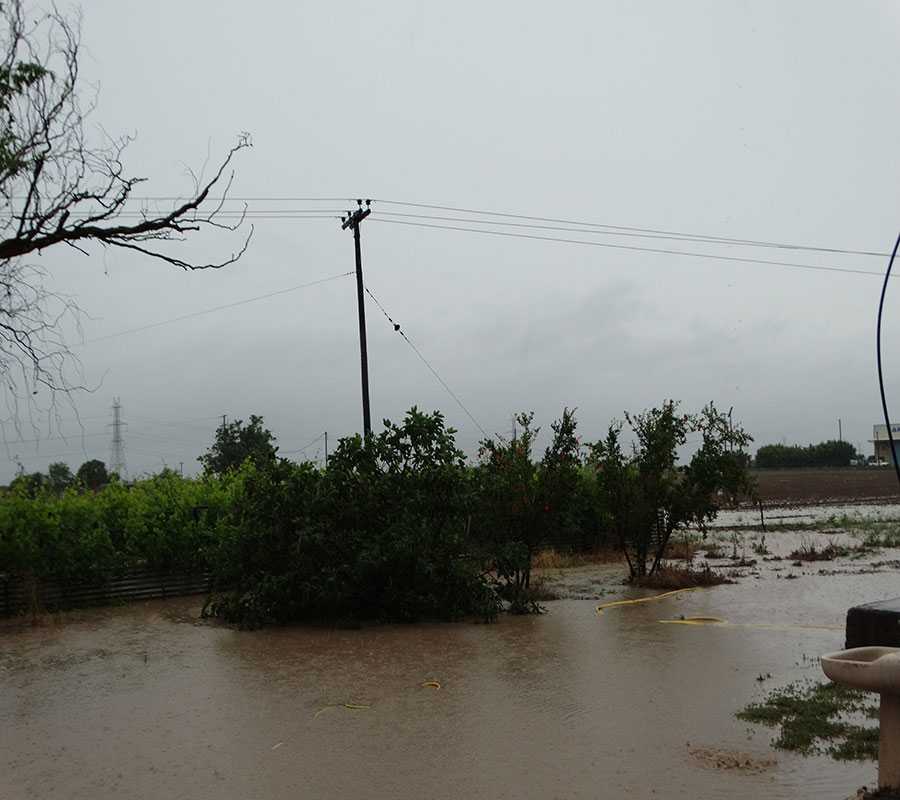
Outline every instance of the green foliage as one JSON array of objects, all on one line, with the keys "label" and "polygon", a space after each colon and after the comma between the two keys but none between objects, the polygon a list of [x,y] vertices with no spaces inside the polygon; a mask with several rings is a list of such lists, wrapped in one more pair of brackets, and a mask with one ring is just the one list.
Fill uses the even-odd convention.
[{"label": "green foliage", "polygon": [[22,143],[15,132],[14,120],[11,111],[14,100],[47,78],[52,79],[53,75],[47,68],[37,63],[29,62],[19,62],[14,64],[0,66],[0,174],[10,177],[17,175],[31,165],[28,158],[24,157]]},{"label": "green foliage", "polygon": [[228,495],[229,483],[212,479],[189,480],[170,471],[129,486],[114,481],[94,492],[70,488],[59,494],[46,489],[31,496],[24,486],[13,488],[0,502],[0,571],[66,583],[99,579],[127,568],[142,565],[162,570],[191,571],[205,568],[219,518]]},{"label": "green foliage", "polygon": [[245,425],[241,419],[222,424],[216,431],[214,443],[207,452],[198,459],[203,465],[205,472],[221,476],[230,470],[238,469],[248,458],[258,466],[272,465],[276,459],[275,437],[269,430],[264,428],[262,416],[251,415],[249,423]]},{"label": "green foliage", "polygon": [[[671,404],[629,419],[638,441],[631,456],[623,454],[619,426],[611,427],[606,440],[589,446],[590,459],[583,460],[574,411],[566,410],[552,426],[552,439],[538,462],[533,455],[538,430],[530,413],[518,415],[519,433],[513,441],[482,441],[478,466],[468,466],[441,414],[411,409],[399,424],[386,420],[380,434],[342,438],[326,470],[277,458],[273,436],[256,416],[219,427],[216,443],[202,459],[206,470],[200,479],[186,479],[169,469],[129,485],[108,476],[101,461],[83,464],[74,483],[65,465],[53,465],[50,478],[21,475],[0,502],[0,570],[42,581],[94,580],[137,565],[174,572],[209,571],[216,589],[205,612],[248,626],[297,620],[414,620],[496,616],[504,598],[515,612],[538,611],[530,573],[535,553],[550,544],[560,551],[598,545],[610,529],[628,553],[633,577],[655,573],[670,533],[689,525],[703,525],[714,517],[724,495],[748,488],[743,448],[750,438],[710,406],[696,416],[681,416]],[[689,463],[680,466],[675,454],[691,432],[704,441]],[[656,539],[662,525],[667,538]]]},{"label": "green foliage", "polygon": [[[745,450],[751,439],[740,426],[732,426],[729,416],[721,413],[711,404],[695,415],[679,414],[676,402],[668,401],[660,407],[626,418],[636,440],[628,456],[621,446],[622,424],[610,425],[606,439],[592,445],[589,461],[597,473],[601,504],[609,516],[610,526],[628,562],[631,578],[639,580],[652,575],[659,569],[669,541],[675,532],[694,526],[702,530],[717,514],[721,504],[734,496],[752,491]],[[699,435],[702,442],[687,464],[679,464],[678,450],[687,444],[688,435]]]},{"label": "green foliage", "polygon": [[363,619],[384,620],[453,619],[470,614],[490,618],[498,612],[497,598],[481,571],[482,557],[472,549],[468,534],[471,481],[450,429],[439,412],[424,414],[413,407],[399,426],[386,420],[383,433],[365,438],[354,436],[341,440],[325,472],[283,461],[258,464],[248,461],[240,470],[236,492],[225,518],[214,563],[215,579],[223,591],[212,598],[206,612],[249,626],[300,619],[322,620]]},{"label": "green foliage", "polygon": [[858,457],[855,447],[847,442],[831,440],[806,446],[777,444],[765,445],[758,449],[755,459],[755,466],[759,468],[839,467],[849,466],[852,460]]},{"label": "green foliage", "polygon": [[50,490],[59,493],[64,491],[73,485],[76,479],[68,465],[62,462],[54,462],[49,465],[48,470],[48,483]]},{"label": "green foliage", "polygon": [[20,472],[13,480],[10,485],[11,490],[23,493],[26,497],[35,497],[48,486],[48,477],[41,472],[29,473]]},{"label": "green foliage", "polygon": [[736,714],[739,719],[772,727],[780,727],[780,733],[772,743],[776,748],[798,752],[805,755],[828,754],[837,760],[878,760],[878,726],[860,725],[850,720],[861,715],[876,719],[878,710],[873,695],[831,683],[796,683],[772,691],[763,702],[751,704]]},{"label": "green foliage", "polygon": [[577,424],[573,410],[564,409],[562,417],[552,424],[553,438],[541,461],[536,463],[532,457],[533,446],[540,429],[533,427],[533,413],[521,413],[515,418],[519,431],[513,441],[498,441],[488,438],[481,442],[477,480],[479,489],[478,536],[489,548],[497,576],[503,585],[503,591],[514,611],[522,612],[536,609],[529,599],[532,560],[538,549],[549,544],[574,539],[579,520],[579,512],[584,510],[585,476],[581,468],[580,445],[575,433]]},{"label": "green foliage", "polygon": [[86,488],[92,491],[97,491],[110,482],[110,476],[104,463],[97,459],[92,459],[82,464],[79,468],[76,474],[77,480]]}]

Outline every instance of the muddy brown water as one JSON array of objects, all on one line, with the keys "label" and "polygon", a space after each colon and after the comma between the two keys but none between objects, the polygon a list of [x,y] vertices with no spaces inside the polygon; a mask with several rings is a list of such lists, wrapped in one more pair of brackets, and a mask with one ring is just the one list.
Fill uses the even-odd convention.
[{"label": "muddy brown water", "polygon": [[[672,798],[842,798],[875,779],[875,766],[772,752],[772,732],[739,722],[732,713],[767,689],[800,678],[820,679],[817,655],[842,646],[844,613],[850,605],[900,594],[897,570],[858,574],[867,562],[842,562],[843,574],[820,576],[821,563],[795,570],[797,580],[783,579],[790,562],[762,562],[737,584],[682,594],[664,600],[594,612],[597,602],[644,594],[621,587],[621,567],[606,565],[552,573],[549,581],[569,599],[548,602],[545,616],[501,619],[497,624],[433,624],[337,630],[296,627],[243,632],[195,621],[200,602],[194,598],[77,612],[34,628],[18,623],[0,628],[0,798],[67,798],[406,798]],[[709,751],[748,754],[762,761],[763,769],[748,770],[696,756]],[[709,627],[659,624],[677,615],[722,617],[734,625]],[[780,533],[779,547],[790,548],[795,540]],[[886,550],[869,561],[900,556]]]}]

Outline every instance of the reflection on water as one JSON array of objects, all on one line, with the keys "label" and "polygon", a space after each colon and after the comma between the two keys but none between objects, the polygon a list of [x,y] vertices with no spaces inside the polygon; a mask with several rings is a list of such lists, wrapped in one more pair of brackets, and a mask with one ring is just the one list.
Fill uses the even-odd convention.
[{"label": "reflection on water", "polygon": [[[841,626],[847,606],[896,594],[897,574],[802,576],[792,582],[765,571],[757,579],[596,614],[590,599],[550,602],[548,615],[502,619],[496,624],[390,626],[357,630],[290,628],[245,632],[187,622],[199,603],[179,600],[82,613],[66,624],[0,632],[0,798],[256,798],[279,797],[470,798],[600,798],[620,795],[711,798],[844,797],[874,779],[875,767],[777,753],[777,765],[755,772],[718,768],[690,754],[700,748],[716,748],[769,756],[770,731],[747,728],[732,713],[768,687],[800,677],[820,678],[816,657],[843,644],[841,631],[792,628],[793,624]],[[777,623],[784,628],[661,625],[657,620],[679,616],[716,616],[737,623]],[[756,676],[768,673],[774,678],[760,686]],[[434,679],[441,689],[421,685]]]}]

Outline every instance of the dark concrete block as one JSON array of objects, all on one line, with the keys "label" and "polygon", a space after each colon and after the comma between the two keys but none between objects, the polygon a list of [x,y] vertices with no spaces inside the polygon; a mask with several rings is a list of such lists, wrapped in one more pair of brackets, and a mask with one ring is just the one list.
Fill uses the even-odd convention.
[{"label": "dark concrete block", "polygon": [[883,646],[900,647],[900,597],[888,600],[861,605],[849,609],[846,620],[846,648],[869,646]]}]

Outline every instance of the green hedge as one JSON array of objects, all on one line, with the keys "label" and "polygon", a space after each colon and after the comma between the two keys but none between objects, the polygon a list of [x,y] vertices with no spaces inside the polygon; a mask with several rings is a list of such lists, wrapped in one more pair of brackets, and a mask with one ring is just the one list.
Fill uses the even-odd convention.
[{"label": "green hedge", "polygon": [[12,490],[0,499],[0,572],[31,576],[42,580],[87,581],[131,567],[142,565],[167,571],[194,571],[208,568],[208,556],[216,537],[216,528],[235,482],[235,477],[187,479],[169,471],[129,486],[114,482],[95,493],[70,489],[58,495],[46,490],[31,498],[25,491]]}]

